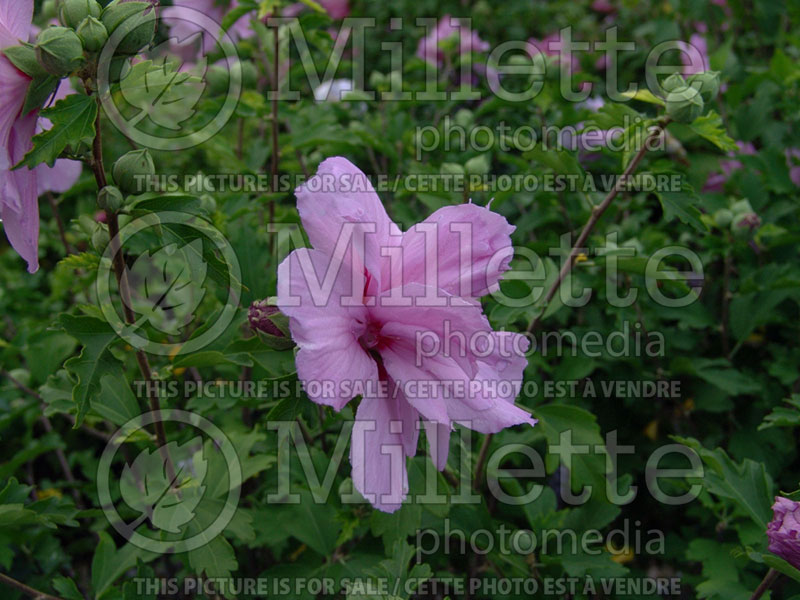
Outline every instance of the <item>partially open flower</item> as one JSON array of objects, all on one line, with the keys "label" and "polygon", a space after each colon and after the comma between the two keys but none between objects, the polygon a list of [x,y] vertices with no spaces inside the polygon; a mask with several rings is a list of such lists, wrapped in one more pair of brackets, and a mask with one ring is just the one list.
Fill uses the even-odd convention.
[{"label": "partially open flower", "polygon": [[773,507],[773,520],[767,525],[767,535],[769,539],[769,551],[785,560],[796,568],[800,568],[800,503],[781,497],[776,497]]}]

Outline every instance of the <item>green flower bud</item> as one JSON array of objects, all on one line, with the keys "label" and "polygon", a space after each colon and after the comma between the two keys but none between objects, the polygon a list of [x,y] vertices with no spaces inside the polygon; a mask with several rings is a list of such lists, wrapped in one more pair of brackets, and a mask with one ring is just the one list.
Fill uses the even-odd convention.
[{"label": "green flower bud", "polygon": [[97,252],[103,253],[110,240],[109,231],[105,225],[99,225],[90,238],[92,245]]},{"label": "green flower bud", "polygon": [[687,86],[686,82],[682,75],[678,73],[674,73],[667,77],[664,81],[662,85],[663,88],[667,93],[681,90]]},{"label": "green flower bud", "polygon": [[700,93],[696,90],[690,87],[685,87],[684,89],[677,91],[670,92],[666,98],[666,112],[674,121],[682,123],[691,123],[702,114],[704,103]]},{"label": "green flower bud", "polygon": [[94,0],[61,0],[58,4],[59,12],[59,20],[63,26],[76,29],[81,22],[89,17],[99,17],[102,11],[102,7]]},{"label": "green flower bud", "polygon": [[144,149],[128,152],[117,160],[112,167],[112,175],[115,183],[124,194],[140,194],[145,188],[146,178],[153,176],[155,173],[155,167],[151,156],[148,150]]},{"label": "green flower bud", "polygon": [[754,212],[748,199],[744,199],[735,202],[731,205],[731,209],[734,215],[739,215]]},{"label": "green flower bud", "polygon": [[443,175],[447,175],[464,176],[465,170],[463,166],[457,163],[453,163],[445,162],[440,166],[440,171]]},{"label": "green flower bud", "polygon": [[58,13],[56,0],[45,0],[42,5],[41,14],[42,19],[48,22],[56,18]]},{"label": "green flower bud", "polygon": [[474,118],[472,111],[466,108],[462,108],[457,111],[453,119],[456,124],[457,125],[463,128],[468,128],[473,124]]},{"label": "green flower bud", "polygon": [[122,38],[116,46],[116,53],[126,55],[132,55],[137,53],[144,47],[151,43],[154,37],[157,23],[155,10],[152,4],[148,2],[115,0],[104,9],[101,16],[101,20],[110,38],[120,29]]},{"label": "green flower bud", "polygon": [[103,209],[112,212],[117,212],[124,204],[124,198],[122,192],[115,186],[108,185],[100,190],[97,197],[98,205]]},{"label": "green flower bud", "polygon": [[58,77],[63,77],[75,71],[84,61],[83,48],[81,41],[73,30],[63,27],[51,27],[40,31],[35,47],[37,60],[47,72]]},{"label": "green flower bud", "polygon": [[490,169],[490,160],[488,154],[483,154],[469,159],[465,164],[465,170],[468,175],[487,175]]},{"label": "green flower bud", "polygon": [[109,67],[109,81],[112,83],[118,83],[123,78],[123,74],[127,74],[127,69],[130,68],[129,62],[130,58],[126,56],[116,56],[111,59]]},{"label": "green flower bud", "polygon": [[720,87],[719,72],[713,71],[708,72],[699,73],[689,76],[688,83],[697,89],[699,83],[699,90],[702,98],[705,103],[712,101],[718,95]]},{"label": "green flower bud", "polygon": [[216,96],[225,94],[227,92],[229,85],[229,75],[228,70],[220,65],[213,65],[208,68],[204,78],[208,86],[210,94]]},{"label": "green flower bud", "polygon": [[106,42],[108,37],[106,29],[102,22],[93,17],[89,17],[80,23],[76,31],[78,36],[81,40],[85,49],[90,52],[99,52]]},{"label": "green flower bud", "polygon": [[242,86],[247,89],[251,89],[256,87],[258,80],[258,69],[252,61],[240,62],[241,66],[242,80]]},{"label": "green flower bud", "polygon": [[734,217],[734,213],[729,209],[723,209],[725,208],[717,210],[714,214],[714,221],[717,226],[721,228],[728,227],[732,222]]}]

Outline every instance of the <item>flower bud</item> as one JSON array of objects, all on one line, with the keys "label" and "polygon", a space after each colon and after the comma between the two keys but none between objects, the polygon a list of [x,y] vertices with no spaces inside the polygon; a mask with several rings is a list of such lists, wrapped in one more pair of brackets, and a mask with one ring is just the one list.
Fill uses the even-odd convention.
[{"label": "flower bud", "polygon": [[694,87],[699,89],[702,98],[705,103],[711,102],[718,94],[720,89],[719,72],[713,71],[708,72],[699,73],[689,76],[688,83]]},{"label": "flower bud", "polygon": [[229,75],[228,70],[220,65],[211,65],[208,69],[205,75],[205,80],[208,86],[210,94],[216,96],[225,94],[227,92],[229,84]]},{"label": "flower bud", "polygon": [[770,552],[782,558],[796,568],[800,568],[800,503],[791,500],[783,497],[776,497],[773,507],[773,518],[767,527],[767,535],[769,542],[768,548]]},{"label": "flower bud", "polygon": [[103,253],[110,240],[109,232],[106,225],[98,225],[91,237],[91,242],[94,249],[99,253]]},{"label": "flower bud", "polygon": [[89,17],[80,23],[76,31],[83,45],[84,49],[90,52],[97,52],[101,50],[108,38],[106,29],[102,22],[93,17]]},{"label": "flower bud", "polygon": [[115,186],[108,185],[102,188],[98,193],[97,200],[100,207],[110,212],[116,212],[124,205],[124,198],[122,192]]},{"label": "flower bud", "polygon": [[752,231],[761,226],[761,218],[754,212],[750,212],[735,216],[733,220],[732,227],[738,229],[748,231]]},{"label": "flower bud", "polygon": [[490,169],[490,164],[489,155],[483,154],[469,159],[465,164],[465,170],[468,175],[487,175]]},{"label": "flower bud", "polygon": [[59,11],[59,20],[63,26],[76,29],[81,22],[89,17],[99,17],[102,11],[102,7],[94,0],[60,0],[58,5]]},{"label": "flower bud", "polygon": [[730,225],[733,220],[734,216],[733,212],[729,209],[724,208],[717,210],[714,214],[714,222],[718,227],[723,228],[730,226]]},{"label": "flower bud", "polygon": [[283,333],[272,320],[271,317],[279,313],[279,309],[275,306],[269,305],[266,300],[259,300],[253,302],[249,308],[248,313],[248,320],[251,328],[257,331],[278,337],[286,337]]},{"label": "flower bud", "polygon": [[40,31],[35,48],[37,60],[47,72],[58,77],[63,77],[70,74],[78,68],[84,60],[83,47],[80,39],[73,30],[63,27],[51,27]]},{"label": "flower bud", "polygon": [[291,348],[295,345],[289,334],[288,320],[286,316],[279,312],[277,307],[269,305],[266,300],[254,301],[248,310],[248,320],[251,328],[259,334],[259,338],[266,346],[276,350],[282,350]]},{"label": "flower bud", "polygon": [[131,55],[138,53],[141,49],[151,43],[154,37],[157,23],[155,7],[149,2],[115,0],[104,9],[101,16],[101,20],[107,31],[109,37],[114,36],[115,32],[120,28],[122,39],[118,41],[115,50],[118,54]]},{"label": "flower bud", "polygon": [[112,167],[112,174],[114,182],[124,194],[137,194],[142,193],[147,178],[152,177],[155,173],[155,167],[151,155],[147,149],[142,149],[128,152],[117,160]]},{"label": "flower bud", "polygon": [[685,87],[684,89],[671,92],[666,96],[666,112],[674,121],[682,123],[690,123],[700,116],[703,110],[704,104],[701,94],[696,90],[690,87]]},{"label": "flower bud", "polygon": [[668,93],[681,90],[687,86],[685,79],[678,73],[674,73],[667,77],[664,81],[662,85],[664,91]]},{"label": "flower bud", "polygon": [[748,199],[743,199],[735,202],[731,205],[731,209],[736,216],[741,215],[745,213],[750,213],[754,211]]}]

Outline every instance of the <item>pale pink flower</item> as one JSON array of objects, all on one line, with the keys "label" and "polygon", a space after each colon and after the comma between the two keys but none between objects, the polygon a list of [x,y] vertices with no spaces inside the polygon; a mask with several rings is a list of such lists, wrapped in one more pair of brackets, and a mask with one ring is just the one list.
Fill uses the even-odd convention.
[{"label": "pale pink flower", "polygon": [[705,37],[699,33],[695,33],[690,36],[689,42],[680,42],[681,51],[681,59],[684,66],[682,70],[683,75],[690,75],[710,70],[707,43]]},{"label": "pale pink flower", "polygon": [[756,155],[756,150],[753,144],[749,142],[738,141],[737,143],[739,151],[730,151],[727,156],[731,158],[720,160],[720,166],[721,172],[713,173],[708,176],[703,188],[702,192],[721,193],[724,191],[724,185],[736,170],[742,169],[743,164],[734,157],[742,155]]},{"label": "pale pink flower", "polygon": [[489,44],[481,39],[476,31],[472,30],[463,22],[459,25],[459,19],[446,14],[438,22],[436,27],[426,36],[419,41],[416,56],[431,64],[439,66],[443,63],[444,57],[442,46],[445,41],[457,37],[459,41],[459,54],[462,55],[474,52],[485,52],[489,50]]},{"label": "pale pink flower", "polygon": [[[217,0],[174,0],[172,6],[162,7],[161,16],[170,27],[170,34],[182,44],[196,35],[201,35],[201,54],[209,54],[221,38],[220,31],[208,31],[198,23],[195,15],[198,11],[203,13],[215,22],[221,24],[226,14],[239,6],[237,0],[231,0],[229,7],[222,6]],[[237,20],[229,29],[227,33],[235,41],[253,36],[249,15],[245,15]]]},{"label": "pale pink flower", "polygon": [[[36,111],[23,115],[22,110],[31,79],[16,67],[0,52],[0,217],[4,231],[11,245],[27,263],[29,272],[35,272],[38,268],[38,241],[39,221],[36,177],[34,172],[26,168],[11,170],[31,148],[37,117]],[[33,0],[21,0],[13,2],[0,2],[0,49],[18,45],[21,40],[27,40],[33,15]]]},{"label": "pale pink flower", "polygon": [[790,179],[796,186],[800,186],[800,148],[787,148],[785,152]]},{"label": "pale pink flower", "polygon": [[403,234],[390,219],[366,176],[345,158],[337,157],[324,160],[314,177],[296,191],[301,220],[313,247],[293,251],[278,268],[278,306],[290,319],[291,334],[299,348],[296,358],[297,373],[312,401],[341,410],[355,395],[362,395],[351,440],[352,479],[357,490],[377,508],[390,513],[399,508],[409,489],[405,460],[416,453],[420,418],[429,438],[433,463],[441,470],[446,466],[450,432],[455,421],[482,433],[492,433],[520,423],[535,424],[528,413],[514,405],[526,363],[527,340],[519,334],[493,331],[477,299],[495,289],[513,254],[510,235],[514,228],[501,215],[471,203],[442,208]]},{"label": "pale pink flower", "polygon": [[[63,193],[69,190],[78,180],[82,171],[82,162],[68,159],[57,159],[52,168],[45,163],[40,164],[34,169],[37,182],[37,195],[40,196],[47,192]],[[57,102],[75,91],[68,80],[63,80],[60,84],[58,89],[51,102]],[[36,133],[50,129],[52,125],[48,118],[40,117],[36,127]]]},{"label": "pale pink flower", "polygon": [[[540,40],[535,38],[531,38],[527,41],[534,46],[538,51],[546,56],[556,58],[556,64],[560,64],[560,55],[563,45],[560,32],[555,32],[546,36]],[[580,66],[578,56],[576,52],[572,52],[569,57],[571,70],[572,73],[577,72]]]},{"label": "pale pink flower", "polygon": [[608,0],[594,0],[591,6],[592,10],[602,13],[608,14],[616,12],[617,8],[613,3]]}]

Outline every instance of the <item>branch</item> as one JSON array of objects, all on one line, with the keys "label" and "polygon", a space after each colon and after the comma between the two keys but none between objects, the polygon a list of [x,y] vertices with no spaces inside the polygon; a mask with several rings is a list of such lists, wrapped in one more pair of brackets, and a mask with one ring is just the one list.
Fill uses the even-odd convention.
[{"label": "branch", "polygon": [[[574,259],[579,254],[580,250],[597,223],[621,190],[624,182],[636,169],[646,153],[649,142],[662,134],[670,120],[666,116],[644,140],[641,147],[626,168],[612,189],[601,203],[592,209],[592,213],[571,251],[569,256],[562,268],[557,279],[550,288],[545,296],[544,307],[547,307],[574,265]],[[541,315],[534,319],[528,329],[529,333],[533,332],[540,320]]]},{"label": "branch", "polygon": [[756,600],[760,599],[765,592],[769,589],[778,577],[780,573],[774,569],[770,569],[749,600]]},{"label": "branch", "polygon": [[[108,227],[114,271],[122,301],[124,318],[128,324],[133,325],[136,321],[135,315],[132,308],[130,288],[127,276],[127,271],[119,237],[119,224],[117,212],[105,210]],[[101,131],[101,107],[99,96],[97,99],[98,107],[95,125],[96,132],[92,147],[92,158],[91,165],[97,185],[99,190],[107,185],[107,180],[103,160],[102,138]],[[153,381],[152,372],[146,354],[141,350],[136,350],[135,354],[138,365],[144,379],[147,383],[146,388],[149,398],[150,411],[157,412],[161,411],[158,397],[153,390],[153,386],[149,384]],[[166,451],[166,438],[163,421],[155,420],[154,427],[158,445],[162,448],[167,467],[167,473],[171,479],[174,474],[174,467],[171,459]]]},{"label": "branch", "polygon": [[4,574],[0,573],[0,582],[4,583],[10,587],[14,588],[23,593],[37,600],[64,600],[58,597],[41,592],[18,581]]}]

